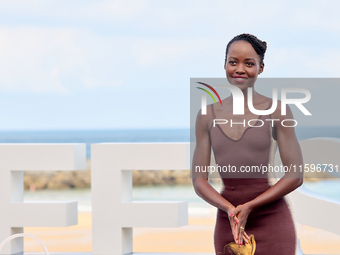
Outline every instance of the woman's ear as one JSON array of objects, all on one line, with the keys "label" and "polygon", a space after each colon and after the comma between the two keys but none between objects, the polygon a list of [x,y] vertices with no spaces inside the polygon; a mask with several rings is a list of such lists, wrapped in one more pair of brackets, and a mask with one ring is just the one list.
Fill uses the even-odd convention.
[{"label": "woman's ear", "polygon": [[260,67],[258,74],[261,74],[263,72],[264,68],[264,62]]}]

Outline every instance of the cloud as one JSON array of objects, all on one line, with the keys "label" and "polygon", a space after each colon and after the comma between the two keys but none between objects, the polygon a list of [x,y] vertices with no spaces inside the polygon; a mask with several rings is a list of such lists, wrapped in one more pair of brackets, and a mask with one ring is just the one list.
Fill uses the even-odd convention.
[{"label": "cloud", "polygon": [[78,89],[87,89],[124,86],[127,80],[131,81],[131,70],[135,74],[144,70],[148,69],[152,77],[152,68],[170,66],[175,63],[180,65],[183,60],[187,60],[204,51],[208,51],[213,42],[207,38],[169,38],[130,36],[108,36],[99,35],[91,30],[68,27],[64,28],[46,27],[16,26],[14,27],[0,27],[0,89],[9,91],[43,93],[52,93],[67,94]]},{"label": "cloud", "polygon": [[61,0],[53,0],[49,1],[39,0],[30,1],[18,0],[3,0],[1,3],[1,8],[0,12],[4,15],[16,16],[19,15],[24,19],[31,18],[35,18],[35,20],[41,20],[45,19],[52,20],[56,19],[63,20],[73,20],[77,21],[81,20],[86,21],[103,21],[132,20],[142,12],[147,2],[143,0],[123,0],[125,1],[117,0],[107,0],[89,1],[77,0],[73,1]]},{"label": "cloud", "polygon": [[[112,67],[114,68],[114,61],[107,57],[107,49],[114,44],[112,37],[103,42],[101,38],[86,31],[78,30],[70,28],[56,28],[26,27],[22,26],[20,27],[0,27],[0,88],[9,91],[17,91],[43,93],[58,93],[65,94],[70,93],[73,88],[80,88],[109,87],[122,85],[122,80],[118,77],[112,77],[109,71],[109,66],[105,71],[105,64],[113,63]],[[98,49],[98,46],[103,46],[104,43],[104,48]],[[87,40],[94,43],[88,45]]]},{"label": "cloud", "polygon": [[340,57],[340,49],[331,47],[327,48],[322,46],[318,50],[298,47],[279,47],[281,48],[273,47],[265,58],[265,70],[262,76],[265,77],[293,77],[308,78],[306,77],[315,78],[322,78],[329,77],[338,78],[339,63],[338,60]]},{"label": "cloud", "polygon": [[281,2],[255,1],[139,1],[108,1],[1,1],[0,8],[0,89],[11,91],[67,94],[79,89],[112,88],[126,86],[136,83],[137,78],[150,79],[156,75],[165,77],[175,73],[179,77],[185,77],[191,74],[214,75],[224,73],[205,68],[199,56],[210,62],[223,61],[224,47],[231,38],[240,33],[249,32],[268,42],[268,52],[265,59],[266,67],[263,76],[279,77],[326,76],[335,77],[339,66],[336,60],[340,55],[337,43],[339,41],[340,19],[334,19],[339,5],[337,1],[329,1],[324,5],[317,1],[309,1],[308,5],[291,1]]},{"label": "cloud", "polygon": [[146,38],[137,38],[136,42],[132,48],[132,52],[136,58],[139,65],[143,68],[149,68],[162,66],[166,66],[170,65],[174,63],[181,63],[182,59],[187,59],[194,56],[196,54],[200,54],[204,51],[209,50],[213,42],[208,38],[159,38],[150,37]]},{"label": "cloud", "polygon": [[[72,32],[68,29],[38,29],[30,27],[10,28],[1,27],[0,32],[0,88],[13,91],[23,90],[24,91],[68,93],[68,89],[58,81],[58,64],[62,66],[66,63],[71,64],[78,64],[81,57],[80,51],[72,49],[72,44],[65,43],[72,40]],[[63,52],[67,55],[66,59],[61,57]],[[61,47],[65,51],[61,51],[60,51]]]}]

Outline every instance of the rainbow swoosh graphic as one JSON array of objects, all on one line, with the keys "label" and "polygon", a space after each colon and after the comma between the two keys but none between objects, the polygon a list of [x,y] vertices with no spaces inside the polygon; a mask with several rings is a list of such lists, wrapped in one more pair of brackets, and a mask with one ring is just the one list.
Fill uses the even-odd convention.
[{"label": "rainbow swoosh graphic", "polygon": [[[196,82],[207,87],[213,91],[216,95],[218,98],[221,105],[222,105],[222,102],[219,95],[215,89],[211,86],[207,84],[200,82]],[[202,90],[209,94],[213,100],[216,106],[216,104],[217,104],[215,99],[211,93],[207,90],[203,88],[199,87],[197,87],[197,88]]]}]

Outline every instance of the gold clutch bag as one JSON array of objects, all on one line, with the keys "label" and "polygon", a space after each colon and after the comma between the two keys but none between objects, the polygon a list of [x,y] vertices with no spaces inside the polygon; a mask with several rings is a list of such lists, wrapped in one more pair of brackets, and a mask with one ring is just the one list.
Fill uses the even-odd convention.
[{"label": "gold clutch bag", "polygon": [[241,245],[240,249],[237,244],[235,242],[231,242],[226,245],[225,245],[223,254],[228,255],[255,255],[256,245],[255,239],[253,234],[251,234],[250,236],[249,234],[250,240],[248,244],[244,242],[243,241],[244,245]]}]

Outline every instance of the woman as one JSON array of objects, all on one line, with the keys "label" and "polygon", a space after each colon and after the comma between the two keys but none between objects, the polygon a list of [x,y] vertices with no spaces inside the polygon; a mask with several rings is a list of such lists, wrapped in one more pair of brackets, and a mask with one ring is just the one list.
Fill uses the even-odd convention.
[{"label": "woman", "polygon": [[[248,87],[252,87],[252,98],[254,109],[263,110],[271,108],[272,100],[255,91],[254,84],[259,74],[263,72],[264,66],[263,60],[267,46],[265,42],[250,34],[242,34],[233,38],[228,44],[226,50],[226,57],[224,66],[228,82],[242,90],[244,97],[244,115],[232,115],[233,97],[229,96],[216,105],[212,104],[207,106],[207,115],[202,115],[198,112],[196,122],[196,145],[194,153],[192,170],[197,166],[210,166],[211,147],[213,150],[216,162],[219,166],[228,165],[234,166],[238,169],[247,166],[273,165],[273,158],[278,145],[283,166],[297,165],[303,165],[302,154],[295,132],[294,127],[284,127],[289,125],[287,120],[284,126],[280,122],[285,119],[294,119],[290,107],[286,108],[287,115],[281,115],[280,101],[278,101],[277,108],[272,114],[261,116],[254,115],[248,108],[247,91]],[[274,184],[270,184],[268,175],[263,173],[251,174],[243,173],[242,177],[233,178],[233,172],[220,172],[223,184],[220,194],[208,183],[208,173],[194,173],[193,178],[193,183],[196,193],[207,202],[218,208],[214,237],[215,254],[234,254],[227,246],[232,242],[237,243],[240,254],[242,254],[242,247],[255,240],[256,244],[255,255],[290,255],[295,254],[296,246],[296,232],[291,212],[284,196],[301,186],[303,182],[303,171],[286,172],[284,177]],[[225,119],[240,123],[248,123],[248,120],[257,119],[256,123],[252,122],[250,127],[242,125],[224,125],[214,124],[213,119]],[[265,121],[265,119],[277,119],[278,121]]]}]

